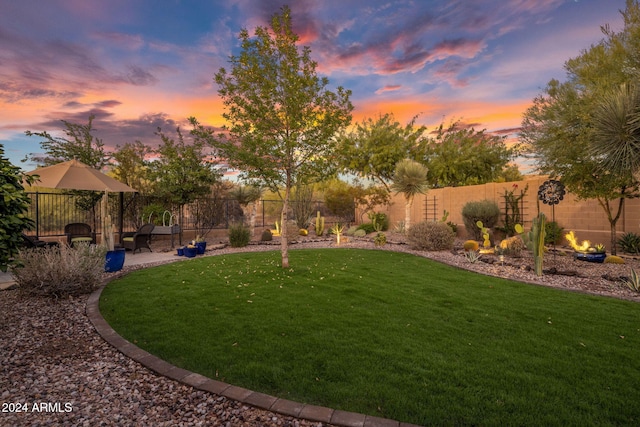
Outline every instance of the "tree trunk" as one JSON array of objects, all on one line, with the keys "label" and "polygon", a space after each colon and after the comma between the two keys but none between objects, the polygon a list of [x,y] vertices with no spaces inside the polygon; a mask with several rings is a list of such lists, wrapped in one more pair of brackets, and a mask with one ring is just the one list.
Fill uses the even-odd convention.
[{"label": "tree trunk", "polygon": [[408,230],[411,224],[411,210],[413,202],[413,197],[409,198],[406,198],[405,211],[405,230]]},{"label": "tree trunk", "polygon": [[258,201],[253,202],[248,205],[250,212],[249,222],[250,230],[251,237],[253,238],[255,233],[255,226],[257,211],[257,207]]},{"label": "tree trunk", "polygon": [[288,248],[287,231],[287,214],[289,199],[290,189],[288,184],[285,190],[285,196],[283,202],[283,206],[280,219],[281,221],[281,246],[282,268],[289,268]]}]

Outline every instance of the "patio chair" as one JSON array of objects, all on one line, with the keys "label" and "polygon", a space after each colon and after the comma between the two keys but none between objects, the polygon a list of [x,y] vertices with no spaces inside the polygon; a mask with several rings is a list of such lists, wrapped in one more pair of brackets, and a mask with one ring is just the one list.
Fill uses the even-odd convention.
[{"label": "patio chair", "polygon": [[151,233],[155,227],[154,224],[148,223],[142,226],[135,232],[126,232],[122,234],[121,239],[121,244],[125,249],[129,249],[133,251],[134,254],[137,249],[141,252],[142,248],[147,248],[151,253],[152,251],[149,245],[151,237]]},{"label": "patio chair", "polygon": [[43,248],[58,247],[60,242],[52,241],[54,242],[49,242],[37,239],[35,237],[29,236],[23,233],[22,232],[22,237],[24,242],[23,244],[24,248],[30,249],[35,248]]},{"label": "patio chair", "polygon": [[71,223],[64,226],[64,232],[67,238],[68,245],[73,246],[74,244],[83,242],[91,244],[96,244],[96,233],[91,231],[91,226],[85,223]]}]

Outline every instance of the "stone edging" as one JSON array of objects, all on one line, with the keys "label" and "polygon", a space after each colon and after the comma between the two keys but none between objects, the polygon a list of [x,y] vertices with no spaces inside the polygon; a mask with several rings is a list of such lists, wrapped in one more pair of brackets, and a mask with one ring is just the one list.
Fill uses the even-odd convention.
[{"label": "stone edging", "polygon": [[256,392],[215,380],[206,377],[175,366],[149,353],[126,340],[110,327],[99,311],[99,300],[105,284],[89,296],[86,305],[86,312],[87,316],[98,333],[105,341],[126,356],[132,359],[158,374],[203,391],[210,392],[252,406],[284,415],[344,427],[417,427],[417,426],[388,419],[312,405],[304,404]]}]

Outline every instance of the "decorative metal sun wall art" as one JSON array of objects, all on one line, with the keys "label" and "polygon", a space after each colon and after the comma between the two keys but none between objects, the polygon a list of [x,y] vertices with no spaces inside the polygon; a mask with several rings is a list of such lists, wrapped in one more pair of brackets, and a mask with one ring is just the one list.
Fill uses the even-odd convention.
[{"label": "decorative metal sun wall art", "polygon": [[565,193],[565,188],[563,183],[557,180],[547,180],[539,187],[538,194],[538,198],[544,203],[552,206],[557,204],[563,200]]}]

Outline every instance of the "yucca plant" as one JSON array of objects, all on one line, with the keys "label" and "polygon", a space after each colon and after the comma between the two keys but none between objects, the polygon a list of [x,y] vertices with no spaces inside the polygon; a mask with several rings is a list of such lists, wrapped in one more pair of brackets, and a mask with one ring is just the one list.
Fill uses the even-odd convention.
[{"label": "yucca plant", "polygon": [[631,272],[631,277],[625,280],[625,284],[632,290],[636,292],[640,293],[640,278],[634,269],[632,267]]},{"label": "yucca plant", "polygon": [[411,209],[414,199],[417,194],[425,194],[428,188],[427,181],[427,175],[428,169],[423,165],[411,159],[405,159],[397,163],[393,177],[393,182],[390,188],[397,193],[403,193],[405,197],[405,228],[409,230],[411,223]]}]

